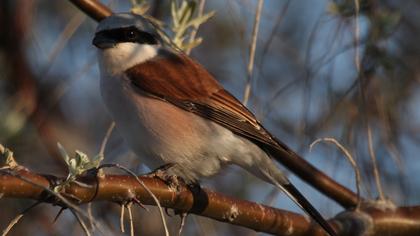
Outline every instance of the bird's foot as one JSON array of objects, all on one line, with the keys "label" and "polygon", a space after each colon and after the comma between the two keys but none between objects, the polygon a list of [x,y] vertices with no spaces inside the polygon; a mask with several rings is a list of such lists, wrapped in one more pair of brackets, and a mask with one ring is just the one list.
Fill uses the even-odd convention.
[{"label": "bird's foot", "polygon": [[173,190],[178,192],[180,191],[182,186],[187,186],[187,184],[185,180],[181,177],[177,175],[172,173],[171,169],[176,165],[172,163],[170,163],[164,165],[145,175],[145,176],[155,178],[157,178],[163,181]]},{"label": "bird's foot", "polygon": [[165,180],[168,178],[168,174],[167,174],[169,169],[175,165],[176,164],[170,163],[161,166],[150,172],[146,174],[144,174],[145,177],[156,178],[158,178],[166,182]]}]

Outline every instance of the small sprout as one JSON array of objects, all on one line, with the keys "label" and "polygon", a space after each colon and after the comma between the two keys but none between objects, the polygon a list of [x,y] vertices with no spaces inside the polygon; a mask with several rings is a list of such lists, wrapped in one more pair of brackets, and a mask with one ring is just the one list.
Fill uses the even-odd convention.
[{"label": "small sprout", "polygon": [[63,158],[67,164],[69,163],[69,159],[70,159],[66,151],[63,146],[59,143],[57,143],[57,146],[60,153]]},{"label": "small sprout", "polygon": [[146,13],[150,8],[150,4],[145,1],[141,0],[131,0],[132,5],[131,12],[135,14],[141,15],[145,15]]},{"label": "small sprout", "polygon": [[171,4],[172,28],[171,29],[174,34],[173,39],[173,43],[182,50],[186,50],[191,49],[197,46],[202,42],[201,38],[194,39],[192,42],[185,43],[184,41],[190,37],[191,28],[199,28],[200,25],[208,21],[215,13],[214,11],[201,15],[193,17],[196,13],[196,5],[197,5],[195,1],[189,1],[185,0],[179,5],[176,0],[173,0]]},{"label": "small sprout", "polygon": [[[59,143],[57,145],[60,152],[67,165],[68,169],[68,175],[66,181],[62,184],[64,185],[69,183],[70,182],[75,181],[76,177],[82,174],[91,169],[98,168],[101,163],[103,159],[103,155],[97,155],[95,156],[91,159],[84,153],[78,150],[75,151],[75,155],[72,157],[69,156],[63,146]],[[60,190],[61,188],[62,187],[58,186],[57,185],[56,190]]]},{"label": "small sprout", "polygon": [[201,38],[195,38],[192,36],[192,32],[200,27],[200,25],[208,21],[216,13],[212,11],[202,15],[201,11],[197,13],[197,1],[187,0],[181,0],[180,5],[178,0],[171,0],[171,32],[172,38],[165,33],[163,29],[167,28],[164,23],[147,14],[147,12],[150,8],[150,4],[145,0],[131,0],[132,7],[131,12],[135,14],[141,15],[149,20],[157,27],[159,35],[163,38],[164,41],[173,46],[184,51],[188,51],[198,46],[204,40]]},{"label": "small sprout", "polygon": [[4,162],[2,160],[0,166],[10,168],[12,169],[15,168],[19,166],[18,164],[15,160],[13,156],[13,152],[11,150],[4,147],[0,144],[0,157],[3,159],[5,159]]}]

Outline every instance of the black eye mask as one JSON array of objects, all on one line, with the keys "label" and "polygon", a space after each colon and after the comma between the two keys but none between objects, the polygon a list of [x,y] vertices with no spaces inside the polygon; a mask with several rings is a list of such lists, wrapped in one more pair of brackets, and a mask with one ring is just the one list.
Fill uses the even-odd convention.
[{"label": "black eye mask", "polygon": [[158,42],[155,36],[147,32],[143,31],[140,30],[133,26],[129,27],[116,29],[104,30],[96,33],[94,37],[98,36],[112,40],[116,42],[116,43],[125,42],[133,42],[141,44],[147,44],[154,45],[158,44]]}]

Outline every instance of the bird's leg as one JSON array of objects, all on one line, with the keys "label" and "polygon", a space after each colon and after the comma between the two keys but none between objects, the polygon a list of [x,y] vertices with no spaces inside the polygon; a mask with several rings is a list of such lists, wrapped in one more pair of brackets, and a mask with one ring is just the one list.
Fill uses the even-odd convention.
[{"label": "bird's leg", "polygon": [[175,174],[170,170],[172,169],[177,165],[173,163],[169,163],[159,167],[151,172],[145,175],[145,176],[155,178],[157,178],[163,181],[172,189],[176,191],[180,191],[182,185],[186,186],[187,182],[181,177]]},{"label": "bird's leg", "polygon": [[[165,182],[169,187],[171,189],[177,192],[180,192],[182,188],[180,187],[187,187],[191,192],[195,191],[201,187],[195,182],[188,182],[184,179],[175,173],[177,173],[176,168],[176,164],[172,163],[170,163],[161,166],[149,173],[144,176],[148,176],[147,177],[157,178]],[[183,221],[187,214],[187,212],[181,210],[173,209],[174,213],[174,215],[180,215]],[[168,208],[165,208],[165,211],[168,216],[172,216],[173,215],[169,214]]]},{"label": "bird's leg", "polygon": [[153,178],[154,177],[159,178],[163,180],[164,180],[164,174],[167,170],[175,165],[174,163],[167,163],[169,164],[165,164],[148,173],[144,174],[145,177],[149,177]]}]

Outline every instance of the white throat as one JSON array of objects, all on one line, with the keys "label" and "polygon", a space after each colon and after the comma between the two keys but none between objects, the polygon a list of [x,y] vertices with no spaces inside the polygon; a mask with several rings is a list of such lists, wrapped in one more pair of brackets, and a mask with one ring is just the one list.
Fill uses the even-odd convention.
[{"label": "white throat", "polygon": [[142,63],[156,56],[158,52],[160,45],[154,45],[142,44],[127,42],[119,43],[114,47],[98,51],[98,57],[99,67],[102,75],[114,75],[119,74],[132,67],[135,65]]}]

